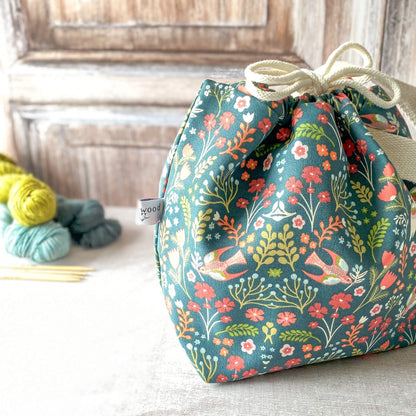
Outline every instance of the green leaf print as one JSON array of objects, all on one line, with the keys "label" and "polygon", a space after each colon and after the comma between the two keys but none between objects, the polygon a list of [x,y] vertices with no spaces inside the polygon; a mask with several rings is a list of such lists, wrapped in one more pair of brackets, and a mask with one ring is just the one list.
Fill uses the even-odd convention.
[{"label": "green leaf print", "polygon": [[180,204],[182,208],[184,219],[185,226],[189,229],[191,225],[191,208],[190,203],[186,196],[182,196],[180,200]]},{"label": "green leaf print", "polygon": [[208,209],[204,211],[202,210],[201,209],[198,213],[198,217],[196,217],[193,223],[192,228],[192,236],[195,242],[201,242],[207,226],[207,222],[210,221],[211,217],[212,209]]},{"label": "green leaf print", "polygon": [[217,332],[215,335],[220,335],[218,334],[226,333],[230,336],[233,337],[250,335],[248,336],[254,336],[258,335],[259,331],[255,326],[249,324],[243,323],[240,324],[238,324],[228,325],[225,329],[225,330]]},{"label": "green leaf print", "polygon": [[292,239],[294,237],[294,233],[291,231],[289,231],[289,224],[285,224],[283,228],[283,233],[279,232],[277,237],[282,241],[278,243],[278,247],[277,254],[279,256],[278,261],[282,264],[287,264],[291,267],[292,271],[295,271],[294,267],[294,263],[299,259],[299,254],[297,254],[297,249],[295,243]]},{"label": "green leaf print", "polygon": [[274,256],[276,256],[277,252],[275,249],[277,244],[273,241],[276,240],[277,234],[276,232],[272,232],[272,227],[269,223],[266,226],[266,231],[261,231],[261,237],[265,240],[260,240],[259,245],[261,246],[256,247],[256,252],[253,256],[254,260],[257,264],[256,272],[264,264],[269,265],[274,262]]},{"label": "green leaf print", "polygon": [[352,188],[354,189],[358,197],[362,203],[368,203],[371,207],[372,205],[371,199],[373,195],[373,193],[370,188],[364,185],[361,185],[360,181],[353,182],[355,181],[351,181]]},{"label": "green leaf print", "polygon": [[291,330],[280,333],[279,338],[283,340],[284,342],[288,341],[292,341],[301,342],[303,343],[310,339],[314,339],[321,343],[320,339],[312,335],[313,334],[309,331],[301,330]]},{"label": "green leaf print", "polygon": [[374,249],[377,248],[382,247],[388,229],[390,225],[388,218],[381,218],[371,229],[369,234],[367,243],[371,250],[374,261],[377,262],[374,253]]},{"label": "green leaf print", "polygon": [[322,126],[318,126],[317,124],[313,123],[304,123],[297,126],[296,125],[295,134],[294,138],[300,137],[304,137],[316,140],[320,140],[323,136],[324,137],[329,140],[334,147],[335,147],[335,145],[333,141],[330,137],[326,135]]}]

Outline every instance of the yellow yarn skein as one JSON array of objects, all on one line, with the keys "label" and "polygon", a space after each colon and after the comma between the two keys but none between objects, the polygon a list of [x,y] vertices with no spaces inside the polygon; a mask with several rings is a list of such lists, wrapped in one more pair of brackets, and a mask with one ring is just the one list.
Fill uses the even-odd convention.
[{"label": "yellow yarn skein", "polygon": [[55,195],[49,186],[29,175],[17,181],[10,189],[8,203],[8,207],[13,218],[22,225],[30,227],[52,220],[55,217],[57,204]]},{"label": "yellow yarn skein", "polygon": [[11,174],[0,175],[0,203],[7,203],[9,198],[9,194],[11,189],[13,185],[25,176],[24,174],[14,173],[9,173]]},{"label": "yellow yarn skein", "polygon": [[18,174],[25,174],[25,171],[21,168],[17,166],[9,159],[5,157],[0,154],[1,158],[0,159],[0,176],[13,173]]}]

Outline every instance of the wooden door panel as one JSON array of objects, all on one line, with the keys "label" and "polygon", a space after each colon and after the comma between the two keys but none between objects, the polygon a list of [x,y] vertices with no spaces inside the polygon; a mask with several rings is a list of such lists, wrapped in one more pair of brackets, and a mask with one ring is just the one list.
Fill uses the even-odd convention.
[{"label": "wooden door panel", "polygon": [[137,198],[157,195],[159,178],[170,147],[186,114],[187,108],[131,107],[89,107],[35,106],[15,106],[12,110],[16,141],[15,146],[19,164],[50,185],[57,193],[73,198],[96,198],[105,204],[118,205],[135,205]]},{"label": "wooden door panel", "polygon": [[259,48],[269,52],[287,52],[292,49],[293,39],[293,25],[291,25],[291,0],[206,0],[202,1],[192,0],[120,0],[116,2],[104,0],[36,0],[21,0],[23,13],[27,22],[30,50],[85,50],[96,51],[111,50],[144,51],[160,50],[167,51],[211,51],[258,52]]}]

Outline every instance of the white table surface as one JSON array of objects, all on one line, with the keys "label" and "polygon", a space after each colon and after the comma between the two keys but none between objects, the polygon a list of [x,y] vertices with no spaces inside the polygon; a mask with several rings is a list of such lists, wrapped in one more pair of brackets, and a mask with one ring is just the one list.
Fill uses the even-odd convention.
[{"label": "white table surface", "polygon": [[[76,247],[58,264],[91,266],[98,269],[81,283],[28,282],[0,280],[0,416],[124,416],[251,415],[255,416],[278,415],[350,415],[416,415],[416,346],[385,353],[299,368],[228,384],[206,385],[198,376],[178,343],[163,300],[157,279],[153,257],[153,228],[135,227],[133,208],[109,208],[106,215],[120,219],[124,228],[122,237],[114,244],[100,250],[86,250]],[[0,250],[0,264],[11,264],[17,261]]]}]

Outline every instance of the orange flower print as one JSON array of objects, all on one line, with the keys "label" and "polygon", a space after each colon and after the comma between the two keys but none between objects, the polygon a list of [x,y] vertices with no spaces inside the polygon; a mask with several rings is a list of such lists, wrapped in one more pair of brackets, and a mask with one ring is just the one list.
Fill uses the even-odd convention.
[{"label": "orange flower print", "polygon": [[250,178],[250,174],[249,176],[248,171],[247,173],[246,171],[242,173],[241,179],[245,181],[246,181]]},{"label": "orange flower print", "polygon": [[326,145],[317,145],[317,149],[319,156],[328,156],[328,150]]},{"label": "orange flower print", "polygon": [[327,171],[331,170],[331,166],[329,161],[327,160],[322,163],[323,167],[323,169]]},{"label": "orange flower print", "polygon": [[315,249],[317,247],[317,243],[315,241],[311,241],[313,242],[310,242],[309,246],[311,249]]},{"label": "orange flower print", "polygon": [[310,236],[308,234],[304,233],[302,233],[300,241],[304,244],[308,244],[310,239]]},{"label": "orange flower print", "polygon": [[249,170],[250,169],[254,170],[256,167],[258,162],[252,159],[249,159],[246,164],[246,166]]},{"label": "orange flower print", "polygon": [[318,351],[322,349],[322,346],[318,345],[319,346],[315,346],[313,349],[314,351]]},{"label": "orange flower print", "polygon": [[226,356],[228,355],[229,350],[224,347],[223,346],[220,350],[220,355],[225,357]]},{"label": "orange flower print", "polygon": [[308,353],[304,355],[304,358],[307,359],[311,357],[313,355],[310,353]]},{"label": "orange flower print", "polygon": [[233,339],[225,338],[223,340],[223,344],[230,347],[233,346],[234,342],[234,340]]},{"label": "orange flower print", "polygon": [[312,351],[312,345],[310,344],[306,344],[302,346],[302,351],[305,352]]},{"label": "orange flower print", "polygon": [[301,254],[305,254],[306,252],[306,248],[307,247],[303,246],[299,248],[299,253]]},{"label": "orange flower print", "polygon": [[330,156],[331,159],[333,160],[337,160],[337,155],[335,151],[331,151]]},{"label": "orange flower print", "polygon": [[252,246],[248,246],[247,249],[247,253],[249,254],[253,254],[254,252],[254,247]]},{"label": "orange flower print", "polygon": [[222,341],[218,338],[214,337],[213,339],[213,343],[218,346],[219,345],[223,344],[222,343]]}]

